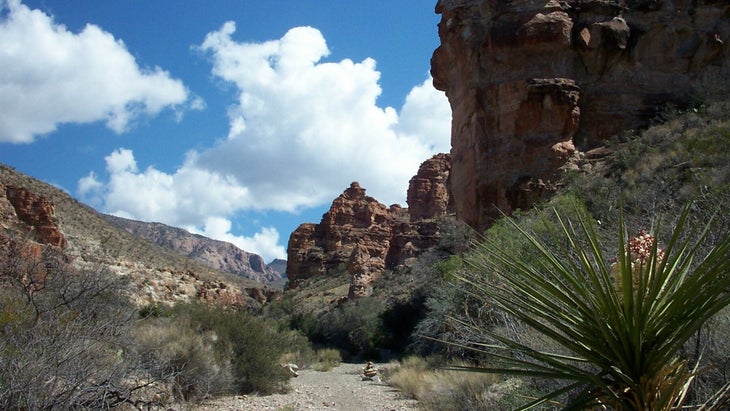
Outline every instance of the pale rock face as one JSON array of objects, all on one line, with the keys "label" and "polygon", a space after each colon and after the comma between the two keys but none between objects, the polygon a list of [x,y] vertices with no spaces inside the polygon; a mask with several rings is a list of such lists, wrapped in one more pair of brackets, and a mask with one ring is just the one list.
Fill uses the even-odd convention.
[{"label": "pale rock face", "polygon": [[441,43],[431,60],[434,85],[447,93],[453,112],[451,178],[453,201],[457,216],[476,228],[483,229],[502,213],[528,207],[537,199],[553,191],[558,171],[575,149],[586,150],[601,146],[605,140],[625,130],[643,127],[666,104],[688,105],[699,95],[709,98],[726,95],[730,88],[730,51],[730,3],[721,0],[697,1],[685,0],[580,0],[551,1],[523,0],[440,0],[435,11],[442,15],[439,30]]}]

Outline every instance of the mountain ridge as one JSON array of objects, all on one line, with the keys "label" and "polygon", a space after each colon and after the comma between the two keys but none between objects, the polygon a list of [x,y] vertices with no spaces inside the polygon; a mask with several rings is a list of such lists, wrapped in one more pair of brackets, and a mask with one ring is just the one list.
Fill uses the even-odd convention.
[{"label": "mountain ridge", "polygon": [[183,254],[210,267],[242,276],[276,288],[283,288],[286,282],[285,269],[281,270],[279,265],[269,265],[257,254],[248,252],[228,242],[212,239],[199,234],[191,233],[184,229],[157,222],[146,222],[103,214],[106,219],[116,226],[134,235],[152,242],[163,247]]}]

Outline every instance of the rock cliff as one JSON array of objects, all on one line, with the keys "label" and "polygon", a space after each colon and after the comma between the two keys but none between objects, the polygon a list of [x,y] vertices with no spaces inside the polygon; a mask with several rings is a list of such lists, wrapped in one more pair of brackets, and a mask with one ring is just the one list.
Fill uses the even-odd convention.
[{"label": "rock cliff", "polygon": [[584,150],[600,146],[607,139],[626,130],[643,127],[666,104],[685,106],[730,92],[730,53],[730,5],[724,0],[439,0],[435,10],[442,16],[439,25],[441,44],[433,54],[431,71],[436,88],[445,91],[452,108],[452,163],[451,180],[454,204],[458,217],[479,230],[487,227],[500,213],[528,207],[538,198],[554,190],[558,171],[575,149]]},{"label": "rock cliff", "polygon": [[408,210],[394,204],[389,207],[366,195],[366,190],[355,182],[334,200],[328,212],[324,214],[319,224],[307,223],[301,225],[291,234],[288,245],[287,270],[290,288],[295,288],[304,280],[316,276],[346,274],[351,278],[348,296],[352,298],[366,296],[371,293],[372,283],[388,268],[407,263],[424,250],[437,244],[439,237],[436,219],[451,213],[448,184],[450,165],[448,154],[439,154],[423,163],[417,175],[411,180],[408,192]]},{"label": "rock cliff", "polygon": [[31,232],[34,236],[34,240],[41,244],[49,245],[61,248],[67,247],[67,240],[60,230],[55,218],[55,208],[54,204],[44,197],[35,194],[23,187],[19,187],[14,185],[4,185],[0,183],[0,199],[3,203],[12,205],[12,210],[7,206],[0,208],[5,210],[3,220],[9,222],[13,220],[13,215],[27,227],[27,231]]}]

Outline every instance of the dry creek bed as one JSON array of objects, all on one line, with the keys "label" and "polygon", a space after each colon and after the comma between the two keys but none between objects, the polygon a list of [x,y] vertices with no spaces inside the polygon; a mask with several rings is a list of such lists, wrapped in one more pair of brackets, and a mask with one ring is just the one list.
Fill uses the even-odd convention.
[{"label": "dry creek bed", "polygon": [[[342,411],[397,411],[418,409],[417,401],[405,398],[398,390],[382,382],[361,379],[362,365],[345,363],[329,371],[321,372],[308,369],[299,371],[299,377],[291,379],[291,389],[289,393],[264,396],[239,396],[216,399],[203,403],[196,411],[233,410],[262,410],[288,411],[311,410]],[[376,368],[383,365],[376,364]]]}]

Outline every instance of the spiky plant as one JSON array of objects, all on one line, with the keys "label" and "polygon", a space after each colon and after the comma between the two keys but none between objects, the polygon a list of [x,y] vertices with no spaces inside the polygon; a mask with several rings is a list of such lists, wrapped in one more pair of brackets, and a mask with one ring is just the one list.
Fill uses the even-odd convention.
[{"label": "spiky plant", "polygon": [[624,223],[620,221],[619,254],[613,266],[599,241],[592,218],[580,211],[574,223],[558,217],[557,228],[551,232],[550,246],[524,230],[513,220],[512,225],[535,251],[536,257],[529,263],[489,238],[485,238],[471,258],[470,265],[481,275],[460,277],[496,306],[556,343],[562,352],[547,352],[489,330],[479,330],[488,340],[470,346],[489,355],[495,366],[475,369],[477,371],[554,379],[566,382],[560,388],[523,406],[525,410],[565,396],[564,410],[599,408],[619,410],[671,410],[681,407],[690,384],[698,370],[678,353],[683,345],[712,316],[730,303],[730,238],[726,232],[706,256],[698,256],[698,247],[706,235],[706,230],[693,240],[683,234],[689,212],[687,207],[678,220],[665,249],[661,251],[652,237],[628,241]]}]

